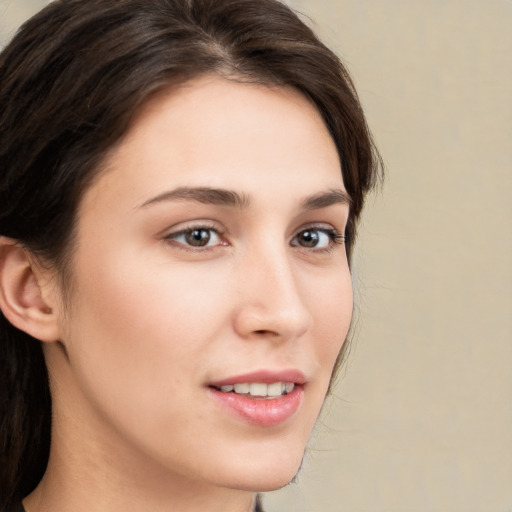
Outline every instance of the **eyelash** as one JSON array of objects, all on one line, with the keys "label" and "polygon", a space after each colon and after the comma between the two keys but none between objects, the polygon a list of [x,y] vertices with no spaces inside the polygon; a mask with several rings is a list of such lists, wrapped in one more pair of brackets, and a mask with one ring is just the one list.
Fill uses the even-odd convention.
[{"label": "eyelash", "polygon": [[[194,226],[175,232],[171,233],[164,237],[164,240],[169,242],[183,250],[191,252],[203,252],[212,250],[219,245],[228,246],[227,242],[222,241],[222,237],[223,233],[216,227],[211,225],[202,224]],[[346,240],[346,236],[334,228],[329,228],[312,225],[298,231],[292,239],[291,245],[297,247],[319,253],[324,252],[331,252],[336,246],[345,244]],[[325,234],[329,237],[331,243],[326,247],[318,248],[314,246],[310,248],[298,244],[292,243],[298,236],[308,232],[313,232]],[[177,241],[178,237],[185,237],[190,236],[195,232],[214,232],[221,241],[213,246],[201,245],[196,246]],[[206,243],[210,243],[210,236]]]}]

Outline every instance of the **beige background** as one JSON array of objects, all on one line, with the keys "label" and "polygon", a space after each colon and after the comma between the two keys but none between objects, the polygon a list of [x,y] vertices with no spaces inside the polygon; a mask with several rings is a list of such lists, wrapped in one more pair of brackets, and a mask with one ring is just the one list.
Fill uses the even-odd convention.
[{"label": "beige background", "polygon": [[[370,200],[357,250],[355,269],[359,307],[356,342],[332,400],[328,403],[311,443],[298,483],[265,498],[268,512],[512,512],[512,0],[292,0],[288,3],[311,16],[324,39],[341,55],[352,73],[387,168],[385,191]],[[34,0],[0,0],[0,29],[3,42],[23,19],[45,2]]]}]

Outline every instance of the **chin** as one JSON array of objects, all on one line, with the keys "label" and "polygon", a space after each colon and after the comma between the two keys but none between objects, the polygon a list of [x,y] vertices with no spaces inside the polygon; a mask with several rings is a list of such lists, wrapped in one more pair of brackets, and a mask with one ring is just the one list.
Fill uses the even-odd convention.
[{"label": "chin", "polygon": [[282,488],[289,484],[295,477],[300,467],[300,465],[294,472],[284,472],[279,470],[278,468],[270,474],[252,475],[252,478],[242,479],[238,479],[225,487],[254,492],[265,492],[274,491]]},{"label": "chin", "polygon": [[227,486],[235,489],[256,492],[264,492],[277,490],[289,484],[296,476],[301,466],[303,458],[303,451],[299,455],[290,457],[289,454],[285,457],[278,453],[272,457],[265,460],[254,460],[243,468],[238,470],[236,479],[230,478],[230,482]]},{"label": "chin", "polygon": [[257,481],[253,484],[249,490],[256,492],[266,492],[278,490],[286,486],[293,481],[299,470],[300,466],[295,469],[297,470],[290,473],[285,473],[277,471],[271,475],[262,475],[261,479]]}]

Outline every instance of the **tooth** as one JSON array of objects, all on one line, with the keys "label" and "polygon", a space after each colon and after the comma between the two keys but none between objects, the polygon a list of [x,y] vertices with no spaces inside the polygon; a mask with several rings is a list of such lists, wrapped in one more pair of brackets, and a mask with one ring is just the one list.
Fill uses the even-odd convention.
[{"label": "tooth", "polygon": [[220,387],[220,390],[225,393],[230,392],[234,390],[234,386],[232,385],[225,385]]},{"label": "tooth", "polygon": [[277,383],[268,384],[267,395],[270,396],[281,396],[282,394],[282,385],[284,385],[280,382],[275,382]]},{"label": "tooth", "polygon": [[290,393],[294,388],[294,383],[286,383],[285,385],[285,389],[286,393]]},{"label": "tooth", "polygon": [[250,386],[250,391],[249,391],[252,396],[267,396],[267,384],[263,383],[251,383]]},{"label": "tooth", "polygon": [[249,393],[250,389],[250,385],[247,383],[244,383],[240,384],[236,384],[234,385],[234,389],[236,393],[245,394]]}]

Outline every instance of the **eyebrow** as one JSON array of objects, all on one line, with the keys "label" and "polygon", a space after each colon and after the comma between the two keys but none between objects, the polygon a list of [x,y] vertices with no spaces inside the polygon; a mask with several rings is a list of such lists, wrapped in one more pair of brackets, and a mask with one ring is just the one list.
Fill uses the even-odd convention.
[{"label": "eyebrow", "polygon": [[181,187],[171,191],[165,192],[143,203],[142,207],[166,201],[179,200],[190,200],[206,204],[218,205],[241,209],[247,208],[251,202],[247,196],[234,191],[208,187]]},{"label": "eyebrow", "polygon": [[[207,204],[217,205],[240,209],[245,209],[250,206],[250,198],[246,195],[231,190],[208,187],[180,187],[173,190],[162,193],[142,204],[141,208],[167,201],[180,200],[189,200]],[[301,205],[301,210],[312,210],[325,208],[337,204],[344,204],[350,206],[352,201],[347,192],[341,189],[331,189],[325,192],[322,192],[306,198]]]},{"label": "eyebrow", "polygon": [[337,204],[342,204],[350,206],[353,201],[347,192],[341,189],[331,189],[328,191],[319,193],[305,199],[302,204],[302,209],[307,210],[312,210],[324,208]]}]

